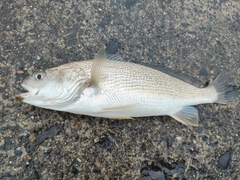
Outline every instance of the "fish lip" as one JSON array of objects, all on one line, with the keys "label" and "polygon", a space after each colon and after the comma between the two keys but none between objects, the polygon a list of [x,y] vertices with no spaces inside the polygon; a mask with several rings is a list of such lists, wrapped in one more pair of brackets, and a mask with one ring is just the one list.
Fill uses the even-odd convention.
[{"label": "fish lip", "polygon": [[39,89],[37,88],[35,88],[24,83],[22,83],[21,86],[26,90],[28,91],[24,93],[22,93],[18,96],[23,99],[30,97],[35,96],[39,93]]}]

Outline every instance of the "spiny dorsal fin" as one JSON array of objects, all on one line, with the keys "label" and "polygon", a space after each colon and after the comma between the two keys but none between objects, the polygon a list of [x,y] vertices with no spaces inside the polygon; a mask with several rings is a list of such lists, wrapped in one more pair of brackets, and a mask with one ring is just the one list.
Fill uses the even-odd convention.
[{"label": "spiny dorsal fin", "polygon": [[104,73],[104,67],[107,65],[106,62],[107,59],[105,51],[105,47],[103,44],[101,48],[100,48],[93,61],[93,63],[91,71],[91,76],[89,85],[91,86],[95,86],[98,90],[98,91],[100,90],[99,83],[100,82],[104,81],[107,77],[107,75],[108,74]]},{"label": "spiny dorsal fin", "polygon": [[118,54],[107,54],[106,57],[107,59],[112,60],[123,61],[123,58]]},{"label": "spiny dorsal fin", "polygon": [[99,59],[107,59],[106,56],[105,50],[105,46],[103,44],[96,55],[95,54],[94,60]]}]

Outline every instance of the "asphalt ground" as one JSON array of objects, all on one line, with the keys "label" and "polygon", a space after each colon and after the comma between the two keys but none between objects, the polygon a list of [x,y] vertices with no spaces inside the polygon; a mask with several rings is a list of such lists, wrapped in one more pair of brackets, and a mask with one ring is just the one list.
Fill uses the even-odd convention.
[{"label": "asphalt ground", "polygon": [[240,5],[238,0],[201,1],[193,0],[180,1],[120,0],[100,1],[54,0],[31,1],[27,0],[0,0],[0,136],[0,179],[132,179],[156,180],[169,179],[204,179],[211,180],[215,179],[236,180],[240,179],[240,111],[239,99],[229,105],[212,104],[196,106],[200,113],[200,122],[198,127],[187,127],[166,116],[156,117],[137,118],[133,120],[112,120],[78,115],[48,110],[14,101],[16,95],[24,91],[21,87],[22,80],[32,73],[40,69],[45,69],[69,62],[92,59],[102,43],[106,44],[108,53],[119,53],[125,61],[142,64],[174,74],[178,77],[190,82],[199,87],[205,86],[221,72],[226,70],[230,73],[239,88],[240,84]]}]

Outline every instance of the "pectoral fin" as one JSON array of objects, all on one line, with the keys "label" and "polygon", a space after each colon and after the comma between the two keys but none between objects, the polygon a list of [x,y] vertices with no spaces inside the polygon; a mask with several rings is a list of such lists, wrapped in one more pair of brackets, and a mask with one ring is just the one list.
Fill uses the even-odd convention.
[{"label": "pectoral fin", "polygon": [[110,112],[115,111],[125,110],[131,108],[135,106],[134,104],[130,104],[126,105],[118,106],[107,108],[105,108],[101,109],[100,113]]},{"label": "pectoral fin", "polygon": [[199,117],[198,112],[198,111],[195,107],[191,107],[187,106],[188,107],[184,107],[179,111],[172,115],[171,116],[178,121],[186,125],[197,126],[198,126]]}]

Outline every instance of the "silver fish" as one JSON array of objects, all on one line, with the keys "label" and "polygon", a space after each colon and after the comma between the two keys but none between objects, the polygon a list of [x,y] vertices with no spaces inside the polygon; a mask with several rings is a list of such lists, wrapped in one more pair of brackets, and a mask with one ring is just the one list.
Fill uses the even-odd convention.
[{"label": "silver fish", "polygon": [[121,57],[117,55],[106,56],[104,47],[102,47],[93,60],[68,63],[55,68],[51,68],[43,72],[37,72],[23,81],[22,86],[27,92],[16,96],[24,102],[39,107],[78,114],[107,118],[126,119],[130,119],[134,117],[153,116],[167,115],[186,125],[197,126],[199,119],[198,110],[193,106],[198,104],[211,103],[218,103],[225,104],[236,99],[237,95],[237,91],[234,87],[230,76],[225,72],[223,72],[205,88],[199,88],[166,74],[154,69],[133,63],[120,61]]}]

